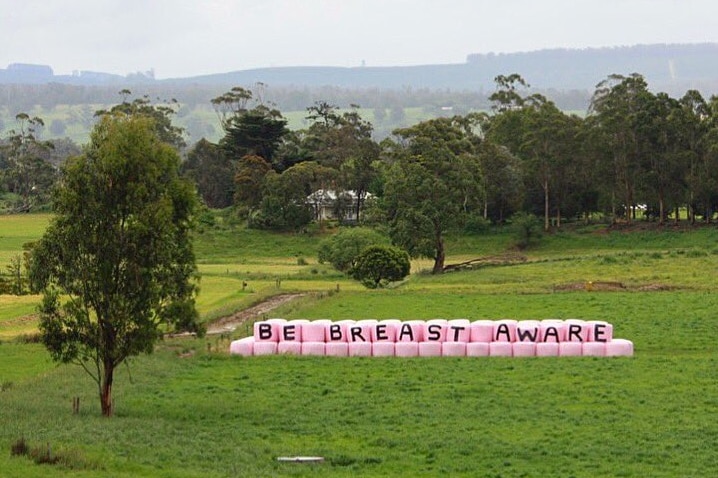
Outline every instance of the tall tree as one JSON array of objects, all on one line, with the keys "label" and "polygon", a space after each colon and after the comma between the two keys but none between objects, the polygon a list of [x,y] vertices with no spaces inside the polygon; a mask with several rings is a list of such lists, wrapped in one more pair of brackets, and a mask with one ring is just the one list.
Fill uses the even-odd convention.
[{"label": "tall tree", "polygon": [[110,416],[113,412],[112,390],[116,368],[128,358],[143,353],[150,353],[163,331],[187,330],[202,333],[194,305],[196,269],[190,234],[197,199],[190,183],[179,176],[179,156],[173,147],[160,140],[155,123],[147,116],[104,115],[91,134],[91,141],[84,154],[70,160],[63,169],[62,180],[54,197],[55,217],[32,253],[31,277],[34,288],[43,292],[39,326],[42,341],[55,361],[79,364],[96,382],[103,416]]},{"label": "tall tree", "polygon": [[[612,75],[598,84],[592,99],[589,111],[588,124],[593,127],[600,138],[597,144],[607,147],[611,154],[613,187],[612,197],[620,198],[621,206],[625,211],[625,217],[628,222],[632,221],[636,203],[635,198],[637,185],[644,171],[641,166],[641,140],[637,126],[637,117],[646,96],[650,95],[645,78],[635,73],[628,76]],[[616,201],[612,200],[612,213],[615,218],[617,206]]]},{"label": "tall tree", "polygon": [[[229,91],[211,100],[212,105],[217,113],[225,133],[219,144],[226,152],[231,160],[236,160],[246,155],[257,155],[272,163],[284,137],[288,132],[286,125],[287,121],[282,116],[280,111],[265,104],[263,97],[264,85],[259,82],[256,86],[257,96],[250,90],[240,87],[234,87]],[[250,104],[254,99],[255,107],[249,108]]]},{"label": "tall tree", "polygon": [[182,164],[182,173],[194,181],[197,187],[198,192],[207,206],[211,208],[224,208],[232,205],[235,192],[235,184],[233,180],[234,166],[223,150],[203,138],[199,141],[188,151],[186,159]]},{"label": "tall tree", "polygon": [[319,102],[308,109],[308,119],[314,122],[306,130],[304,137],[304,150],[316,161],[324,166],[333,168],[340,171],[339,189],[354,191],[356,218],[358,223],[367,193],[371,185],[377,178],[377,171],[372,165],[379,157],[380,148],[372,137],[373,125],[360,117],[358,105],[352,105],[349,111],[339,114],[336,106],[323,102]]},{"label": "tall tree", "polygon": [[161,141],[171,145],[178,150],[183,149],[186,145],[184,137],[185,132],[183,128],[176,126],[172,123],[172,119],[179,108],[179,104],[176,99],[161,101],[154,105],[148,95],[128,101],[132,93],[129,89],[124,89],[119,92],[122,98],[122,102],[114,106],[108,110],[99,110],[95,112],[95,116],[99,117],[107,115],[121,114],[133,116],[145,116],[152,119],[155,131]]},{"label": "tall tree", "polygon": [[313,218],[312,210],[307,198],[310,194],[318,189],[330,189],[336,180],[336,171],[312,161],[307,161],[295,165],[280,174],[270,171],[266,173],[263,183],[264,190],[259,210],[251,220],[251,224],[263,228],[279,230],[299,230],[308,224]]},{"label": "tall tree", "polygon": [[50,189],[56,180],[57,170],[46,158],[53,147],[53,143],[46,141],[40,141],[37,136],[37,130],[45,124],[40,117],[31,117],[25,113],[16,114],[17,128],[10,131],[7,140],[0,147],[0,183],[10,192],[17,194],[20,199],[16,211],[29,211],[38,202],[45,202]]},{"label": "tall tree", "polygon": [[[383,198],[389,220],[390,234],[394,243],[404,248],[414,257],[422,256],[434,259],[433,274],[442,273],[446,255],[444,237],[447,231],[461,223],[466,211],[479,208],[481,179],[475,176],[480,168],[472,167],[472,163],[478,163],[475,151],[478,140],[464,117],[431,119],[409,128],[394,131],[398,138],[387,153],[393,163],[388,172]],[[470,191],[457,185],[473,185],[476,190]]]}]

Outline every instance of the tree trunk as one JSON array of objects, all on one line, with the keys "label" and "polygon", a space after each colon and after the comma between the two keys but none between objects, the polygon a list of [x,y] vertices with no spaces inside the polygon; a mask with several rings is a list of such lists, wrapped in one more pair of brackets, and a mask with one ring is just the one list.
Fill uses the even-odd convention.
[{"label": "tree trunk", "polygon": [[107,360],[104,365],[104,375],[102,381],[100,395],[102,416],[109,417],[113,415],[112,399],[112,389],[114,369],[114,365]]},{"label": "tree trunk", "polygon": [[549,189],[548,180],[544,180],[543,186],[544,192],[544,231],[549,231],[550,225],[549,197]]},{"label": "tree trunk", "polygon": [[443,273],[445,258],[444,242],[442,236],[438,236],[436,242],[436,251],[434,267],[433,266],[432,274],[439,274]]}]

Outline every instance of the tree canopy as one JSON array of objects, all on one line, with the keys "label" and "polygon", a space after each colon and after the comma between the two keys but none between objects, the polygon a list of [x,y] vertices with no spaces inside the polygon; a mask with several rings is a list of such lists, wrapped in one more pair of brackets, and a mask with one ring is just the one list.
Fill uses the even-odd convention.
[{"label": "tree canopy", "polygon": [[80,364],[97,383],[103,415],[112,415],[112,387],[115,368],[128,358],[143,353],[151,353],[155,343],[164,331],[189,331],[203,333],[194,305],[196,269],[190,234],[197,199],[190,183],[178,176],[180,158],[174,148],[161,140],[152,118],[142,115],[115,114],[104,115],[93,131],[90,143],[83,154],[68,161],[62,171],[62,178],[53,197],[55,215],[44,235],[32,252],[31,275],[33,286],[43,292],[40,322],[42,341],[55,361]]}]

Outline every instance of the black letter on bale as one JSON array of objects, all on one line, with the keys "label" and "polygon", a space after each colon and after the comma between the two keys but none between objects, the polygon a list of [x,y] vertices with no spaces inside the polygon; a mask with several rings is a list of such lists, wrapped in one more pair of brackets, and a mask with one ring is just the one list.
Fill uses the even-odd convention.
[{"label": "black letter on bale", "polygon": [[504,323],[500,323],[497,328],[495,337],[495,341],[500,341],[500,335],[504,334],[506,336],[506,340],[504,341],[510,342],[511,340],[510,331],[508,325],[509,324]]},{"label": "black letter on bale", "polygon": [[440,340],[441,336],[441,325],[437,324],[433,324],[428,326],[428,331],[429,333],[427,339],[429,341],[436,341]]},{"label": "black letter on bale", "polygon": [[459,341],[459,337],[460,331],[465,330],[465,327],[455,326],[451,326],[451,329],[454,330],[454,336],[453,340],[454,342],[458,342]]},{"label": "black letter on bale", "polygon": [[272,338],[272,328],[271,324],[265,323],[260,323],[259,326],[259,338],[262,340],[267,340]]},{"label": "black letter on bale", "polygon": [[558,343],[559,341],[559,337],[557,328],[552,326],[553,327],[550,327],[546,328],[545,333],[543,339],[544,342],[549,342],[549,337],[553,337],[553,341]]},{"label": "black letter on bale", "polygon": [[388,336],[386,333],[386,324],[379,324],[381,325],[376,325],[376,339],[379,340],[388,340]]},{"label": "black letter on bale", "polygon": [[360,327],[351,327],[350,329],[351,337],[351,341],[353,342],[357,342],[357,336],[362,342],[366,342],[366,339],[362,336],[361,331],[362,333],[362,328]]},{"label": "black letter on bale", "polygon": [[606,324],[595,324],[594,331],[594,341],[597,342],[607,342],[607,339],[602,336],[606,333],[605,332]]},{"label": "black letter on bale", "polygon": [[286,341],[294,341],[296,338],[296,326],[294,325],[285,325],[283,328],[283,339]]},{"label": "black letter on bale", "polygon": [[337,324],[332,324],[334,325],[330,325],[330,339],[334,341],[341,341],[342,337],[341,326]]},{"label": "black letter on bale", "polygon": [[538,333],[538,328],[533,328],[533,330],[522,330],[521,328],[517,328],[518,341],[521,342],[525,341],[526,338],[528,338],[530,342],[536,342],[537,337]]},{"label": "black letter on bale", "polygon": [[573,341],[571,337],[575,337],[579,340],[576,341],[582,342],[583,340],[580,334],[581,330],[581,326],[577,324],[569,324],[568,332],[568,336],[567,340],[569,341]]},{"label": "black letter on bale", "polygon": [[410,324],[404,323],[401,327],[398,339],[398,341],[402,341],[402,340],[405,335],[408,336],[410,341],[415,341],[414,337],[413,330]]}]

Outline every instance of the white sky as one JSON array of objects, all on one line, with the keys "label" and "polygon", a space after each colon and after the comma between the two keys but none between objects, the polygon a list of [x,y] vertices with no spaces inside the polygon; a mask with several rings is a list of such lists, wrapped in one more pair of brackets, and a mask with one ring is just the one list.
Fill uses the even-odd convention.
[{"label": "white sky", "polygon": [[122,74],[154,68],[157,78],[183,77],[271,66],[360,66],[363,61],[369,66],[463,63],[468,53],[511,52],[560,47],[577,48],[659,43],[718,42],[718,0],[300,0],[0,0],[0,69],[11,63],[49,64],[57,74],[68,74],[77,69]]}]

